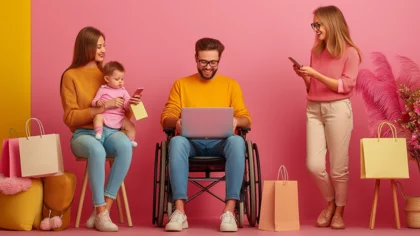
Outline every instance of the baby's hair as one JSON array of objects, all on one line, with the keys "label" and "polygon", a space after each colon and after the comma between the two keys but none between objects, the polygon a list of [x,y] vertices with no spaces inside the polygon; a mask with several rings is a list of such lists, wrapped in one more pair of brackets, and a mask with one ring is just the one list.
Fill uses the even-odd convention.
[{"label": "baby's hair", "polygon": [[106,63],[104,67],[103,68],[103,74],[106,76],[112,75],[112,73],[116,70],[117,70],[121,72],[125,72],[125,70],[122,64],[116,61],[111,61],[107,63]]}]

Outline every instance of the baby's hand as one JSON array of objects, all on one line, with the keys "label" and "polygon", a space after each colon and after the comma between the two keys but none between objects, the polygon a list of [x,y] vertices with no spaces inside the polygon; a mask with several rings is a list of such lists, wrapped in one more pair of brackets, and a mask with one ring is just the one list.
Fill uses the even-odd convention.
[{"label": "baby's hand", "polygon": [[101,100],[98,100],[96,103],[97,106],[100,107],[104,106],[105,105],[105,101]]}]

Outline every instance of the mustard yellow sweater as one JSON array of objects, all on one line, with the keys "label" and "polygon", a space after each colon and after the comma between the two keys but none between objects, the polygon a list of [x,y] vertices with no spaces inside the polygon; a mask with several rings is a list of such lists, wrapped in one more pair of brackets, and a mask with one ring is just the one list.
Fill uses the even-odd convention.
[{"label": "mustard yellow sweater", "polygon": [[[79,128],[93,129],[93,117],[91,111],[92,108],[91,103],[99,87],[105,83],[102,72],[97,67],[91,68],[79,67],[81,68],[70,69],[64,73],[61,88],[61,98],[64,111],[64,122],[72,132]],[[131,117],[131,112],[127,112],[127,117]]]},{"label": "mustard yellow sweater", "polygon": [[161,125],[165,119],[170,117],[175,118],[180,118],[181,110],[182,108],[191,107],[233,107],[235,117],[245,117],[249,119],[250,123],[252,122],[250,115],[245,105],[241,89],[239,85],[235,80],[222,75],[218,74],[211,80],[203,80],[198,73],[184,78],[177,80],[173,85],[164,109],[161,115]]}]

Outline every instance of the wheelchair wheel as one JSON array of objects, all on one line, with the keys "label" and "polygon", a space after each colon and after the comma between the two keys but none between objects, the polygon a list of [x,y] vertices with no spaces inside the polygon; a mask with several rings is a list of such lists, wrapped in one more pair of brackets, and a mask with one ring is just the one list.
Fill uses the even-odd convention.
[{"label": "wheelchair wheel", "polygon": [[256,184],[258,185],[257,192],[258,203],[257,208],[257,223],[259,223],[260,213],[261,208],[262,192],[262,185],[260,163],[259,154],[257,144],[253,143],[253,148],[254,160],[255,160],[254,164],[256,164],[255,168],[256,180]]},{"label": "wheelchair wheel", "polygon": [[239,203],[239,209],[238,222],[238,226],[239,228],[243,228],[244,224],[244,214],[245,216],[244,207],[244,202],[242,201],[240,202]]},{"label": "wheelchair wheel", "polygon": [[255,161],[253,153],[253,146],[251,141],[247,139],[246,143],[247,159],[246,163],[247,165],[245,170],[247,174],[247,176],[246,176],[249,188],[247,192],[247,196],[245,196],[245,203],[247,218],[249,223],[251,227],[254,227],[257,221],[257,209],[256,204],[257,206],[256,192],[255,167]]},{"label": "wheelchair wheel", "polygon": [[170,218],[170,217],[173,212],[173,203],[169,201],[168,200],[167,211],[168,218]]},{"label": "wheelchair wheel", "polygon": [[[153,205],[153,219],[152,223],[157,225],[158,227],[162,227],[163,225],[164,214],[166,189],[165,190],[166,180],[166,167],[167,149],[167,145],[166,141],[162,141],[160,146],[156,143],[155,160],[154,182]],[[160,155],[158,154],[160,149]]]}]

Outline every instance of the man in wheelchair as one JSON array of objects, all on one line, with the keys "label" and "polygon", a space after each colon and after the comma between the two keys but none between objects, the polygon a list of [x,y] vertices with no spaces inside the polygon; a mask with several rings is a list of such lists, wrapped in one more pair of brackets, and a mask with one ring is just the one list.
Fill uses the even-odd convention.
[{"label": "man in wheelchair", "polygon": [[[238,230],[234,215],[235,205],[240,198],[240,192],[244,177],[245,159],[245,142],[241,136],[235,135],[222,139],[190,139],[177,135],[170,140],[168,147],[168,164],[172,193],[172,199],[175,204],[175,210],[171,215],[164,230],[171,231],[181,231],[188,226],[187,217],[184,210],[184,205],[187,198],[188,172],[188,158],[196,156],[221,156],[225,157],[226,190],[225,205],[221,218],[220,231],[226,232]],[[181,134],[181,109],[189,107],[234,107],[233,126],[234,131],[237,127],[250,127],[251,123],[250,115],[245,106],[241,89],[239,85],[235,80],[219,74],[217,72],[221,56],[224,50],[224,45],[218,40],[210,38],[202,38],[195,43],[195,57],[198,73],[177,80],[173,85],[167,102],[161,116],[161,123],[164,129],[175,128],[177,134]]]}]

